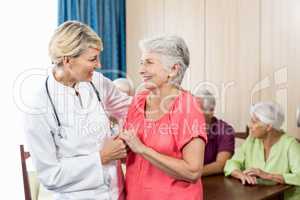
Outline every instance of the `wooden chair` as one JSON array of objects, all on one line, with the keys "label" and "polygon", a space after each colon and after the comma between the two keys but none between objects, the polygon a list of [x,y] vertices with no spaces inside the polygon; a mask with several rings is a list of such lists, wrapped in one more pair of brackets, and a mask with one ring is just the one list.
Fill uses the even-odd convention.
[{"label": "wooden chair", "polygon": [[24,151],[24,145],[20,145],[20,152],[21,160],[22,170],[23,178],[24,190],[25,200],[32,200],[30,188],[29,182],[28,171],[27,173],[26,159],[30,157],[30,156],[29,152]]},{"label": "wooden chair", "polygon": [[249,136],[249,128],[247,125],[246,128],[245,132],[236,132],[235,135],[236,138],[245,139]]}]

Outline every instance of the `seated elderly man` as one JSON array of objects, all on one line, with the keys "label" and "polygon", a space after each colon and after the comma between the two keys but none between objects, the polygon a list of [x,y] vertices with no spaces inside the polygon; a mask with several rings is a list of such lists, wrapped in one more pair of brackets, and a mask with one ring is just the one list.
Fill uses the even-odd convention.
[{"label": "seated elderly man", "polygon": [[[243,184],[279,184],[287,184],[300,186],[300,144],[293,137],[288,135],[280,129],[284,121],[284,114],[278,105],[270,102],[261,102],[252,106],[250,112],[251,116],[251,120],[249,125],[250,129],[250,135],[231,159],[227,161],[224,170],[226,176],[230,175],[235,178],[240,179]],[[296,187],[296,190],[285,192],[285,199],[300,199],[300,194],[299,187]]]},{"label": "seated elderly man", "polygon": [[235,144],[234,135],[235,133],[233,128],[229,124],[222,120],[218,119],[214,116],[214,112],[216,103],[214,95],[209,91],[205,89],[198,91],[196,95],[199,97],[200,103],[205,115],[206,126],[207,130],[208,142],[206,145],[205,150],[203,176],[222,173],[226,162],[232,155],[234,151],[234,142]]}]

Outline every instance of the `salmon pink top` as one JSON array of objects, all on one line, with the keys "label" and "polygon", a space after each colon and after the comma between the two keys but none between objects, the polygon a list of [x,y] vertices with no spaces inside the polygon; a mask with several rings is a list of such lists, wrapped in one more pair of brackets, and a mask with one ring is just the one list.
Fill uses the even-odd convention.
[{"label": "salmon pink top", "polygon": [[[141,141],[147,146],[162,154],[179,159],[183,158],[182,148],[194,138],[200,138],[207,142],[207,136],[205,130],[205,125],[204,116],[199,107],[196,100],[189,92],[183,91],[171,102],[169,111],[157,120],[145,119],[145,108],[146,98],[149,92],[142,92],[135,97],[129,109],[126,121],[125,120],[124,129],[128,130],[132,129],[136,131]],[[203,193],[201,179],[194,183],[187,182],[182,180],[178,180],[168,175],[145,159],[143,157],[132,152],[129,152],[126,164],[126,186],[127,200],[164,200],[168,199],[177,200],[203,200]]]}]

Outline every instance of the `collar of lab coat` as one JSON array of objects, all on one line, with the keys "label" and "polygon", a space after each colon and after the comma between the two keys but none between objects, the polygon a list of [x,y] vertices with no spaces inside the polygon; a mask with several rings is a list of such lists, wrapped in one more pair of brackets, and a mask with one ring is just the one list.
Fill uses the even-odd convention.
[{"label": "collar of lab coat", "polygon": [[[82,108],[78,110],[81,114],[83,113],[87,113],[94,109],[99,103],[96,96],[94,91],[89,82],[80,82],[76,84],[74,88],[67,86],[66,86],[59,82],[55,79],[53,73],[50,73],[49,76],[48,82],[49,92],[51,96],[53,99],[55,105],[59,107],[55,109],[67,109],[66,106],[70,106],[73,105],[78,108]],[[79,101],[74,101],[76,95],[76,91],[79,92],[83,105],[83,108],[79,103]]]},{"label": "collar of lab coat", "polygon": [[[75,93],[75,89],[71,87],[63,85],[63,84],[57,81],[54,77],[53,73],[51,72],[49,75],[48,83],[49,85],[49,90],[55,93],[56,94],[63,94],[67,93],[72,95],[76,95]],[[75,87],[76,88],[78,88],[80,83],[77,83]]]}]

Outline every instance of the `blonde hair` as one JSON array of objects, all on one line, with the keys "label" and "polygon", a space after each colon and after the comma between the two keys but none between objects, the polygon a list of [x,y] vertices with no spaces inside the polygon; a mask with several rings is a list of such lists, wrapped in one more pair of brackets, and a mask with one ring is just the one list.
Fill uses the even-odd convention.
[{"label": "blonde hair", "polygon": [[61,65],[62,61],[65,56],[77,57],[84,51],[89,48],[96,48],[101,51],[103,50],[103,46],[101,38],[87,25],[77,21],[66,21],[57,28],[50,41],[49,46],[49,55],[54,65]]}]

